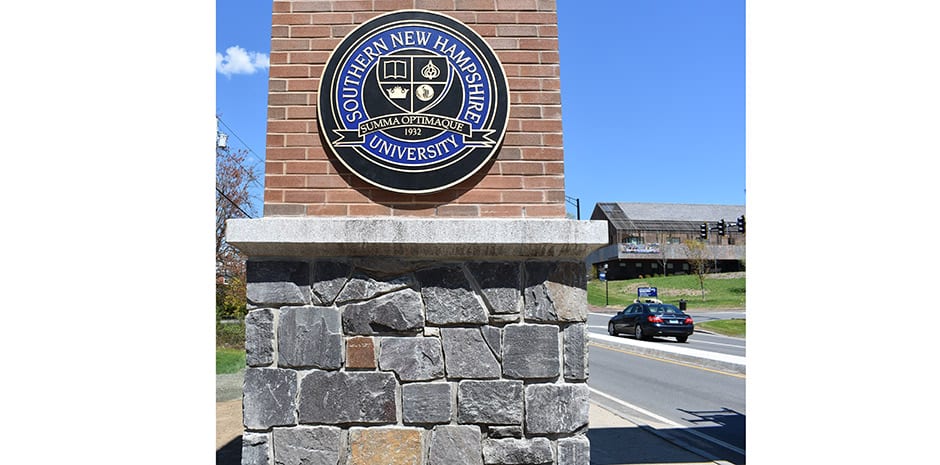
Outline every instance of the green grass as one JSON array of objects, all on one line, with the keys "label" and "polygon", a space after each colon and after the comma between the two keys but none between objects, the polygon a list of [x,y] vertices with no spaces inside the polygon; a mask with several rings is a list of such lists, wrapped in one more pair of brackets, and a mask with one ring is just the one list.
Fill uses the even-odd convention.
[{"label": "green grass", "polygon": [[223,374],[235,373],[244,368],[246,364],[246,357],[244,348],[245,332],[245,328],[243,320],[236,323],[225,323],[217,322],[216,333],[216,374]]},{"label": "green grass", "polygon": [[695,323],[696,330],[700,328],[709,331],[728,336],[741,337],[746,337],[746,319],[731,319],[729,320],[717,320],[699,323]]},{"label": "green grass", "polygon": [[[660,301],[678,306],[680,298],[687,300],[687,310],[708,309],[746,309],[745,300],[746,279],[741,273],[727,274],[707,275],[705,281],[705,301],[702,300],[700,287],[697,277],[693,275],[668,276],[616,281],[608,281],[607,299],[609,299],[609,306],[613,308],[622,308],[630,304],[637,296],[637,288],[643,286],[657,287]],[[605,282],[593,278],[587,285],[588,304],[601,307],[605,307]]]},{"label": "green grass", "polygon": [[244,368],[246,363],[246,358],[245,351],[236,349],[217,348],[216,353],[216,374],[224,374],[235,373]]}]

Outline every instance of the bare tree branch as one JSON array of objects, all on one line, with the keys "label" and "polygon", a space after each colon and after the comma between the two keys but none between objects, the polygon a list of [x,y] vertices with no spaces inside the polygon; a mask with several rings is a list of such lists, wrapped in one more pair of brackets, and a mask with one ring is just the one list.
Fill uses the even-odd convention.
[{"label": "bare tree branch", "polygon": [[685,240],[683,243],[688,261],[693,271],[698,278],[701,290],[702,301],[705,302],[705,287],[704,283],[709,264],[711,260],[708,247],[704,242],[692,239],[693,240]]},{"label": "bare tree branch", "polygon": [[216,250],[217,312],[220,308],[232,313],[234,308],[237,317],[245,307],[245,262],[238,250],[226,242],[226,220],[236,218],[251,218],[253,211],[249,196],[248,185],[252,182],[256,182],[254,175],[243,167],[247,152],[243,150],[231,152],[224,149],[216,148]]}]

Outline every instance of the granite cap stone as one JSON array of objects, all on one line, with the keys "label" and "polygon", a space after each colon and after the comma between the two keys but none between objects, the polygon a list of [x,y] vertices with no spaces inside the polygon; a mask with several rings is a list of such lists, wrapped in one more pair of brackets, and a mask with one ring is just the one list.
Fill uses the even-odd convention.
[{"label": "granite cap stone", "polygon": [[403,218],[377,217],[265,217],[256,219],[231,219],[227,221],[227,241],[249,257],[272,256],[309,256],[326,257],[379,256],[504,258],[533,257],[573,258],[583,259],[589,252],[608,244],[607,222],[536,218]]}]

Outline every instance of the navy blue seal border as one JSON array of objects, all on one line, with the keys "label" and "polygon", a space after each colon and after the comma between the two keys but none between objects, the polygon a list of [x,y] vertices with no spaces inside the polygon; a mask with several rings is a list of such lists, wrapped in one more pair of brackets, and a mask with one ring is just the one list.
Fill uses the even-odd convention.
[{"label": "navy blue seal border", "polygon": [[[333,106],[336,95],[337,72],[350,58],[353,49],[367,37],[401,25],[413,25],[437,28],[455,36],[461,37],[486,66],[487,76],[496,98],[492,103],[493,108],[488,112],[486,125],[493,127],[496,119],[502,120],[508,113],[508,97],[504,102],[505,109],[498,103],[501,87],[500,78],[504,79],[505,73],[493,52],[482,47],[487,45],[475,32],[451,18],[435,13],[418,10],[408,10],[391,13],[375,18],[349,34],[337,48],[328,67],[324,69],[324,78],[332,74],[333,80],[321,81],[321,88],[326,84],[330,84],[329,91],[321,93],[319,115],[323,116],[323,107],[330,108],[333,119],[321,119],[321,126],[336,133],[347,132],[337,129],[336,119],[340,116],[337,109]],[[401,168],[392,164],[385,165],[386,168],[407,173],[432,171],[456,162],[466,153],[450,157],[439,164],[430,164],[414,167],[405,166]],[[332,141],[331,148],[345,165],[356,164],[357,158],[354,154],[346,154],[347,150],[337,147],[336,141]],[[421,18],[421,14],[455,21],[454,26]],[[381,164],[382,160],[376,159],[369,155],[359,155],[374,163]],[[500,141],[489,141],[489,145],[495,145],[500,142],[505,130],[501,128]],[[332,134],[327,133],[323,135],[330,139]],[[493,65],[494,60],[499,64],[499,68]],[[469,152],[470,148],[465,147],[462,151]],[[488,130],[487,135],[497,130]],[[408,17],[399,19],[403,14]],[[474,44],[474,38],[479,42]]]},{"label": "navy blue seal border", "polygon": [[[473,176],[491,161],[501,149],[508,124],[510,103],[508,82],[501,62],[487,42],[473,29],[454,18],[440,13],[424,10],[399,10],[380,15],[365,22],[347,34],[333,50],[324,67],[318,89],[318,104],[317,113],[321,139],[332,155],[352,173],[367,183],[385,190],[407,194],[424,194],[438,192],[454,186]],[[486,68],[487,78],[491,85],[490,100],[491,109],[486,116],[484,127],[488,134],[489,146],[464,146],[463,151],[436,165],[431,164],[411,169],[385,164],[379,164],[372,156],[364,156],[353,147],[331,142],[332,135],[345,131],[345,126],[337,123],[338,112],[333,103],[338,86],[337,73],[355,46],[366,37],[398,24],[426,26],[448,30],[451,34],[465,39],[465,46],[473,48]]]},{"label": "navy blue seal border", "polygon": [[[351,32],[337,47],[333,54],[343,53],[337,58],[332,57],[328,71],[325,67],[321,81],[321,87],[329,73],[333,74],[331,82],[337,84],[342,65],[350,60],[355,46],[359,45],[367,37],[377,35],[387,30],[403,25],[411,25],[436,28],[445,31],[449,34],[469,40],[470,44],[465,44],[484,62],[490,86],[498,92],[500,86],[497,77],[505,79],[505,73],[501,63],[492,51],[485,48],[489,45],[471,29],[454,19],[438,13],[421,10],[405,10],[386,14],[382,16],[400,13],[425,13],[454,21],[459,25],[460,29],[436,22],[424,20],[416,20],[412,17],[393,21],[386,21],[378,27],[366,28],[371,22],[382,18],[377,17],[360,26],[361,30]],[[337,108],[331,105],[336,94],[336,86],[331,85],[330,94],[322,93],[323,97],[329,97],[328,105],[320,105],[331,109],[333,120],[323,120],[334,123],[340,116]],[[473,134],[480,139],[472,141],[496,145],[490,138],[495,130],[474,131],[486,134]],[[354,138],[360,131],[334,129],[334,134],[340,135],[340,141],[345,143],[344,138]],[[491,126],[499,110],[499,102],[493,100],[492,104],[496,109],[488,112],[486,125]],[[500,67],[494,67],[492,61],[496,61]],[[406,166],[404,171],[414,171]],[[479,39],[475,43],[472,39]],[[508,106],[509,101],[503,103]],[[389,166],[394,169],[394,165]]]}]

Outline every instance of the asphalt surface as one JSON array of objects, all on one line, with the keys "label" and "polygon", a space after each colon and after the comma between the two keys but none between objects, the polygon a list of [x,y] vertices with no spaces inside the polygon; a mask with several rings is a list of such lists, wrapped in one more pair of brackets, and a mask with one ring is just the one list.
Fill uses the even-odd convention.
[{"label": "asphalt surface", "polygon": [[[660,344],[670,344],[684,348],[704,350],[710,352],[718,352],[742,357],[746,355],[746,344],[744,339],[724,336],[707,332],[697,328],[695,332],[686,343],[678,343],[674,337],[655,337],[650,341]],[[613,314],[605,313],[593,313],[588,314],[588,331],[593,335],[608,335],[608,322]],[[620,334],[621,338],[631,339],[635,340],[632,335]],[[708,321],[703,317],[695,317],[695,322]]]},{"label": "asphalt surface", "polygon": [[735,464],[744,463],[746,420],[744,377],[723,371],[692,368],[688,363],[666,362],[659,357],[625,355],[623,348],[611,348],[607,345],[597,345],[592,342],[590,349],[591,377],[589,385],[605,406],[616,412],[623,411],[624,416],[632,421],[694,441],[700,449]]}]

